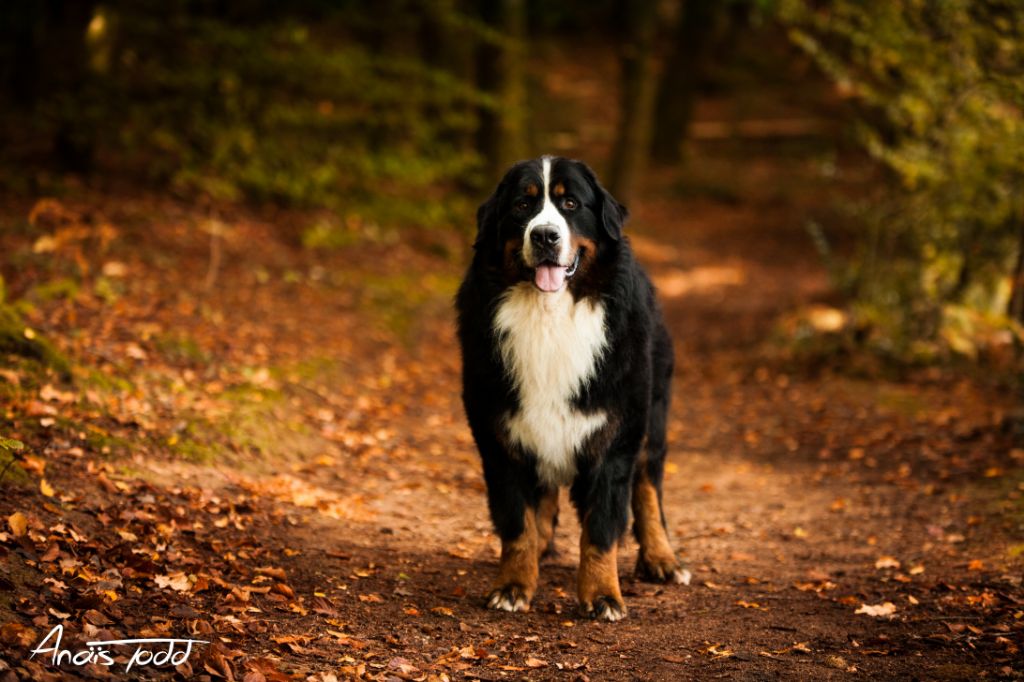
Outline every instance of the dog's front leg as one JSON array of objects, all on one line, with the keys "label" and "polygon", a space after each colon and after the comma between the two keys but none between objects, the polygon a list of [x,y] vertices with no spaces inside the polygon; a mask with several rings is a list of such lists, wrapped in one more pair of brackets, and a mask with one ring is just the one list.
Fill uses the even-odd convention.
[{"label": "dog's front leg", "polygon": [[581,518],[580,559],[577,588],[581,612],[598,620],[616,621],[626,617],[627,611],[620,591],[617,563],[617,545],[627,526],[632,458],[621,455],[617,457],[607,456],[592,468],[580,472],[571,491]]},{"label": "dog's front leg", "polygon": [[528,611],[537,586],[538,579],[539,543],[535,511],[526,506],[523,513],[522,530],[517,536],[510,538],[503,537],[498,575],[493,588],[488,597],[488,607],[508,611]]},{"label": "dog's front leg", "polygon": [[536,475],[532,468],[511,457],[495,442],[493,448],[480,448],[484,458],[484,471],[492,520],[501,541],[501,555],[497,579],[487,597],[487,607],[508,611],[528,611],[537,587],[539,568],[539,556],[542,549],[538,529],[537,510],[541,495]]}]

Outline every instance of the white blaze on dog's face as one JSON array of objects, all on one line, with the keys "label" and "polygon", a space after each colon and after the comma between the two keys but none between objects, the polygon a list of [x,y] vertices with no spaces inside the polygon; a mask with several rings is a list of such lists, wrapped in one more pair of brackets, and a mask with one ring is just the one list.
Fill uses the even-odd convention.
[{"label": "white blaze on dog's face", "polygon": [[530,219],[525,228],[523,239],[523,259],[527,266],[535,269],[535,284],[540,290],[551,293],[560,291],[565,285],[567,272],[574,267],[574,255],[572,251],[570,228],[565,218],[556,206],[552,196],[551,172],[552,158],[545,156],[542,160],[542,206],[540,212]]},{"label": "white blaze on dog's face", "polygon": [[593,285],[601,276],[599,266],[601,254],[613,253],[616,243],[621,237],[626,211],[598,182],[592,170],[581,162],[563,158],[546,156],[518,163],[509,169],[493,193],[477,210],[477,236],[474,246],[478,257],[499,268],[503,281],[508,285],[527,281],[538,293],[549,294],[571,291],[575,297],[591,295],[597,290]]}]

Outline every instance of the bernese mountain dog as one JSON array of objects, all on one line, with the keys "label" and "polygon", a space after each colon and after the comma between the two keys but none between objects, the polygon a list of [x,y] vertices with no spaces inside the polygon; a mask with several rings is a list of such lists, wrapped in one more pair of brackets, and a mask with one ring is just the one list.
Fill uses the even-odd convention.
[{"label": "bernese mountain dog", "polygon": [[628,613],[619,588],[616,550],[633,514],[633,529],[640,546],[637,569],[641,577],[662,582],[684,582],[684,574],[668,539],[661,498],[674,350],[649,279],[636,260],[622,229],[628,213],[582,161],[547,156],[513,165],[477,213],[478,230],[472,262],[457,295],[458,331],[463,363],[463,400],[468,421],[482,460],[490,513],[502,545],[498,577],[486,600],[489,608],[526,612],[537,588],[540,556],[553,548],[560,486],[568,486],[582,526],[577,591],[581,612],[599,620],[617,621]]}]

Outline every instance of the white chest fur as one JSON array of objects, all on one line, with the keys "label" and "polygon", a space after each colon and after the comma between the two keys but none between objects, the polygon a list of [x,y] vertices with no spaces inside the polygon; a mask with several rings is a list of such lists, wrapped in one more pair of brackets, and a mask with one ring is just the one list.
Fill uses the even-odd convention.
[{"label": "white chest fur", "polygon": [[531,283],[522,283],[510,289],[498,306],[494,321],[505,366],[517,389],[520,406],[517,412],[506,416],[505,423],[510,440],[537,455],[539,477],[550,485],[567,485],[576,474],[575,456],[577,449],[587,437],[605,424],[607,417],[604,412],[582,413],[572,406],[571,400],[593,375],[606,346],[604,304],[585,300],[576,303],[568,292],[550,293],[539,292]]}]

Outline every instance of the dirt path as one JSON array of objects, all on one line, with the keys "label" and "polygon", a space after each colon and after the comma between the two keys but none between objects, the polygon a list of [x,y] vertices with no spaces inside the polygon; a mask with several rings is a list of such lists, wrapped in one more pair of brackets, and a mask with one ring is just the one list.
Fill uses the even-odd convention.
[{"label": "dirt path", "polygon": [[[1021,580],[1022,418],[1009,397],[975,382],[927,371],[901,381],[800,365],[765,344],[778,315],[826,294],[827,283],[785,206],[678,198],[657,180],[634,220],[634,243],[660,286],[678,357],[665,501],[672,536],[694,577],[690,586],[657,587],[632,578],[633,542],[619,555],[630,618],[617,626],[580,620],[572,597],[578,526],[564,505],[556,557],[546,562],[533,612],[515,615],[486,611],[482,599],[497,564],[479,467],[461,412],[450,297],[462,268],[457,235],[410,235],[318,256],[278,237],[290,218],[225,213],[224,257],[213,288],[207,291],[208,241],[196,228],[205,218],[172,202],[86,197],[63,207],[93,229],[109,220],[118,236],[94,262],[119,263],[85,275],[75,294],[47,299],[29,286],[74,268],[74,255],[60,251],[50,260],[24,254],[12,288],[37,303],[32,326],[59,335],[67,352],[96,366],[67,387],[17,367],[5,373],[6,431],[34,448],[19,477],[8,476],[0,512],[25,514],[27,530],[9,524],[3,536],[3,674],[28,679],[153,676],[151,669],[53,667],[26,654],[54,625],[63,624],[69,642],[130,637],[189,636],[213,641],[178,672],[217,679],[506,679],[1019,678],[1024,602]],[[856,613],[865,606],[892,610],[890,617]],[[13,253],[28,253],[17,234],[7,237]],[[6,211],[11,222],[28,211],[16,204]]]}]

